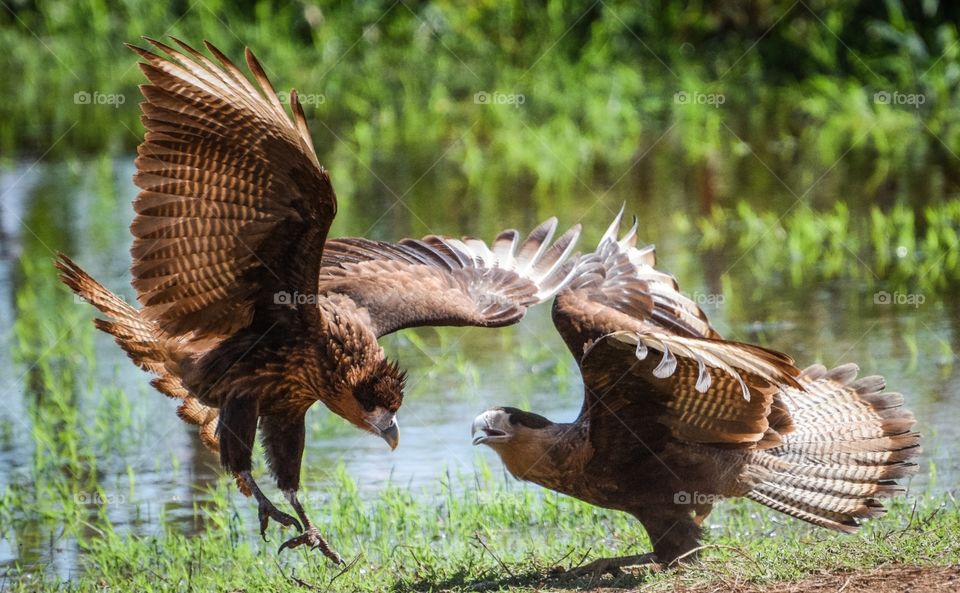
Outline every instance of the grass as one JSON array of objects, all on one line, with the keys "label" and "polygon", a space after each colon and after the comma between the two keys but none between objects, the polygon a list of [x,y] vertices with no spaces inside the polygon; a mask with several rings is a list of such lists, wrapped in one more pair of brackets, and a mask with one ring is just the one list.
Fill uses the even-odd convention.
[{"label": "grass", "polygon": [[[9,575],[3,586],[9,592],[120,590],[151,592],[180,591],[302,591],[308,589],[342,591],[535,590],[576,588],[589,582],[558,579],[551,575],[555,567],[567,568],[598,556],[639,553],[650,548],[640,524],[622,514],[600,510],[569,498],[506,482],[482,466],[475,476],[457,478],[436,490],[417,492],[391,485],[374,500],[361,497],[352,479],[341,470],[322,504],[313,503],[314,515],[326,517],[321,528],[347,557],[356,559],[356,564],[342,575],[317,552],[274,553],[282,534],[273,526],[268,544],[251,537],[257,527],[247,511],[252,504],[235,493],[225,478],[216,485],[212,505],[203,510],[204,529],[189,537],[169,528],[154,536],[130,538],[106,524],[90,525],[80,543],[85,553],[82,572],[67,582],[48,574]],[[948,566],[960,563],[960,509],[952,496],[921,495],[895,502],[886,518],[872,522],[857,536],[834,535],[784,518],[745,501],[728,502],[712,516],[702,562],[682,571],[605,580],[604,585],[626,587],[648,582],[658,591],[701,582],[718,583],[734,574],[741,582],[764,583],[798,580],[810,574],[873,567],[889,563]]]},{"label": "grass", "polygon": [[[76,305],[41,264],[28,257],[22,262],[21,311],[15,324],[14,358],[29,366],[25,424],[10,419],[1,433],[29,428],[34,449],[28,460],[21,460],[0,496],[0,538],[31,548],[75,549],[81,554],[70,574],[31,563],[30,554],[0,579],[0,592],[172,591],[494,591],[573,590],[599,583],[589,580],[570,581],[557,578],[552,572],[607,555],[633,554],[649,550],[650,544],[639,523],[624,514],[604,510],[506,478],[501,471],[478,462],[473,474],[449,475],[439,483],[419,490],[392,483],[373,496],[363,494],[343,466],[338,466],[322,491],[307,493],[306,505],[336,548],[356,564],[342,575],[318,553],[300,550],[277,555],[276,548],[287,533],[272,525],[269,544],[259,540],[251,501],[240,496],[224,476],[197,494],[189,521],[167,517],[169,499],[145,501],[131,465],[123,472],[125,450],[135,448],[148,423],[118,386],[92,389],[96,364],[87,309]],[[857,536],[844,536],[813,528],[746,501],[724,501],[710,518],[702,562],[682,571],[604,578],[603,586],[669,591],[705,583],[721,588],[730,581],[765,584],[802,579],[808,575],[896,564],[943,566],[960,564],[960,508],[954,496],[936,487],[936,467],[926,468],[930,489],[893,502],[888,516],[868,524]],[[173,457],[157,456],[157,469],[180,463]],[[64,329],[76,326],[76,340],[57,340]],[[469,360],[453,361],[469,377]],[[31,241],[55,241],[52,233]],[[113,525],[119,509],[125,524]],[[58,310],[56,319],[41,313]],[[38,246],[27,242],[26,253]],[[421,342],[420,351],[433,347]]]}]

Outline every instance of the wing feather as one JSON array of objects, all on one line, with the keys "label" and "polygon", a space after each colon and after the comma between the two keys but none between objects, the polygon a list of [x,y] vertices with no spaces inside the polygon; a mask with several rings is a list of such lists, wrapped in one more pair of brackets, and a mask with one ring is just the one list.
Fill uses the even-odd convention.
[{"label": "wing feather", "polygon": [[[646,403],[645,414],[653,404],[658,410],[655,420],[668,428],[674,438],[688,442],[731,447],[772,447],[778,445],[787,430],[771,422],[771,408],[778,404],[780,391],[786,385],[801,389],[797,378],[800,372],[785,355],[747,344],[701,338],[688,338],[659,333],[631,332],[610,333],[592,345],[583,356],[581,366],[587,391],[584,409],[591,421],[591,430],[606,430],[618,426],[606,420],[612,410],[629,410],[632,403]],[[619,420],[628,425],[639,422],[649,422],[654,418],[640,417],[621,411]]]},{"label": "wing feather", "polygon": [[580,259],[568,285],[558,296],[555,306],[555,323],[576,358],[581,356],[585,347],[603,335],[617,331],[654,329],[683,336],[717,338],[719,334],[711,326],[704,312],[689,298],[681,293],[675,278],[654,268],[655,254],[653,246],[635,247],[637,239],[637,220],[621,239],[617,239],[624,213],[622,208],[602,238],[596,250]]},{"label": "wing feather", "polygon": [[474,238],[455,239],[432,235],[419,240],[405,239],[396,244],[353,238],[329,240],[324,253],[319,284],[321,292],[346,295],[368,312],[377,334],[384,335],[403,328],[426,325],[467,325],[491,327],[511,324],[522,318],[528,307],[553,297],[571,278],[574,268],[570,258],[581,229],[576,225],[551,244],[557,223],[553,218],[538,226],[521,244],[516,231],[503,231],[490,246]]},{"label": "wing feather", "polygon": [[[262,66],[248,49],[244,55],[255,84],[215,46],[205,44],[214,60],[175,38],[180,50],[158,41],[147,39],[159,53],[130,46],[144,61],[139,65],[150,83],[143,85],[142,121],[148,132],[138,149],[135,182],[141,190],[134,204],[133,284],[143,305],[142,316],[170,335],[230,335],[249,324],[256,313],[277,310],[272,296],[281,291],[315,294],[324,241],[336,210],[336,197],[326,171],[319,165],[296,92],[291,93],[292,120],[284,109]],[[300,308],[306,319],[316,321],[316,308],[309,305]]]},{"label": "wing feather", "polygon": [[702,310],[680,291],[675,278],[655,268],[655,249],[651,246],[637,247],[637,221],[619,238],[623,214],[622,209],[601,239],[596,251],[578,260],[569,285],[558,294],[554,310],[554,323],[581,365],[586,393],[583,411],[589,421],[591,431],[622,430],[623,425],[637,429],[654,421],[667,428],[673,439],[727,447],[774,447],[794,428],[782,390],[786,388],[802,389],[796,378],[801,374],[788,356],[753,345],[723,340],[711,326]]}]

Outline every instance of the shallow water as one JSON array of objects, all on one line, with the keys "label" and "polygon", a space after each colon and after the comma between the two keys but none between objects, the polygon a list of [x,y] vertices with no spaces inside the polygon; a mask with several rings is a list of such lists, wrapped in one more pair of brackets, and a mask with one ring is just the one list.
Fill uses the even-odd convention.
[{"label": "shallow water", "polygon": [[[106,417],[124,436],[112,439],[100,433],[96,446],[96,481],[107,500],[106,515],[117,528],[138,534],[158,531],[162,517],[187,533],[200,526],[194,506],[210,499],[208,488],[218,477],[217,459],[203,449],[194,433],[174,415],[175,404],[150,389],[147,376],[132,365],[109,337],[86,328],[94,309],[69,299],[49,300],[49,291],[65,289],[49,282],[53,252],[62,248],[106,285],[132,299],[128,273],[132,187],[130,160],[102,160],[86,163],[24,164],[0,174],[0,333],[8,345],[0,354],[0,495],[13,484],[32,480],[37,449],[32,408],[45,395],[36,386],[37,361],[53,353],[67,361],[63,373],[92,371],[94,379],[77,384],[76,396],[83,423],[97,421],[104,400],[129,404],[130,412]],[[341,200],[343,213],[332,234],[359,234],[390,239],[433,232],[490,237],[503,226],[530,228],[541,218],[557,213],[563,227],[582,220],[586,228],[585,248],[599,237],[621,202],[642,215],[641,238],[657,242],[660,266],[676,275],[685,291],[700,299],[716,327],[727,337],[756,342],[791,353],[800,364],[858,362],[865,374],[884,374],[891,389],[905,392],[925,439],[921,473],[911,487],[955,488],[960,462],[946,448],[960,437],[960,382],[954,352],[960,352],[960,310],[955,300],[926,294],[922,305],[874,303],[877,288],[832,282],[791,288],[779,280],[752,276],[748,253],[744,258],[699,253],[691,247],[697,237],[670,231],[669,205],[684,192],[682,185],[661,187],[656,198],[627,183],[595,200],[556,212],[509,196],[496,206],[476,211],[431,176],[400,202],[374,188]],[[309,413],[304,479],[309,507],[322,507],[324,488],[341,462],[367,496],[374,497],[389,482],[429,492],[449,474],[472,474],[479,458],[499,469],[493,452],[471,447],[468,427],[475,414],[494,404],[529,408],[561,422],[575,418],[582,399],[576,366],[551,325],[548,307],[539,307],[517,327],[499,330],[449,328],[408,331],[384,340],[385,346],[409,371],[407,398],[400,414],[402,445],[392,454],[380,440],[347,427],[318,406]],[[74,538],[64,536],[54,520],[14,513],[10,525],[0,525],[0,567],[46,567],[68,577],[83,556]],[[96,492],[81,493],[93,518],[100,507]],[[52,301],[76,310],[47,310]],[[926,468],[935,463],[937,480],[931,481]],[[252,506],[239,501],[241,512],[253,512]]]}]

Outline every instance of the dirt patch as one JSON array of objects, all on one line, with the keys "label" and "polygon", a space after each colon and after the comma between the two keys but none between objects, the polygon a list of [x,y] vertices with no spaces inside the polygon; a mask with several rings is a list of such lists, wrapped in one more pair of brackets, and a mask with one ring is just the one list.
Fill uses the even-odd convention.
[{"label": "dirt patch", "polygon": [[[690,587],[681,586],[672,588],[668,586],[664,590],[679,593],[754,593],[775,591],[779,593],[897,593],[960,592],[960,567],[955,566],[941,567],[898,565],[866,570],[810,576],[801,581],[786,583],[772,583],[764,585],[741,583],[723,580]],[[639,591],[646,590],[642,586]]]}]

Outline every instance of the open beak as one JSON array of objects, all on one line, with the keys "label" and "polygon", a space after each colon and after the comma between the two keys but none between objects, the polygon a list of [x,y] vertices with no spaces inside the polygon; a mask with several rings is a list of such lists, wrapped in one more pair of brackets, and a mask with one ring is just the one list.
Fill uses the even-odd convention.
[{"label": "open beak", "polygon": [[506,437],[507,433],[491,426],[491,412],[485,412],[474,419],[471,429],[471,434],[473,438],[472,443],[474,445],[484,444],[494,439]]}]

